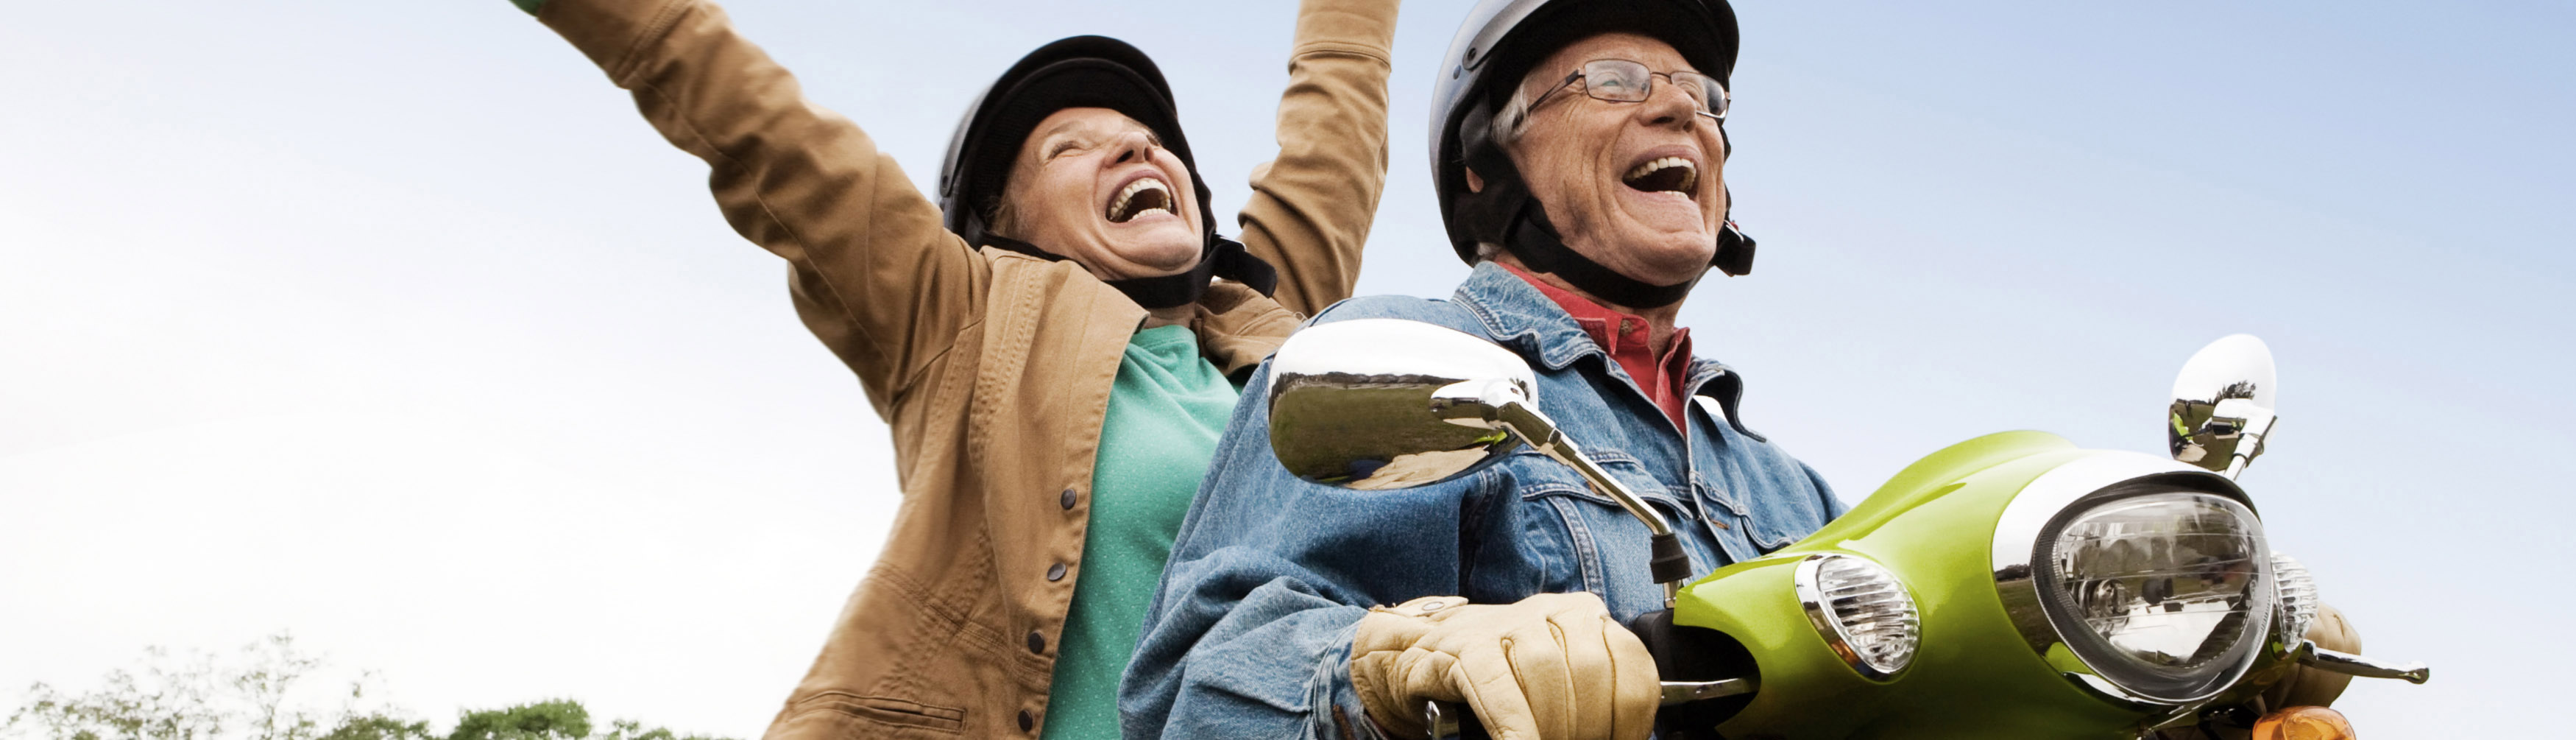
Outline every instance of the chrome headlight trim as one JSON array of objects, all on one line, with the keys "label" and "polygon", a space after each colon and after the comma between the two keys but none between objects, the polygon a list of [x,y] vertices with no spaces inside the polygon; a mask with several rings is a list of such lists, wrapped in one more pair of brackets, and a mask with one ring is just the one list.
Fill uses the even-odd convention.
[{"label": "chrome headlight trim", "polygon": [[[1800,561],[1793,572],[1793,585],[1803,610],[1831,652],[1865,678],[1887,680],[1902,672],[1920,651],[1921,629],[1918,607],[1908,586],[1888,568],[1867,558],[1845,553],[1825,553],[1808,556]],[[1895,622],[1903,646],[1899,654],[1889,658],[1857,646],[1849,623],[1852,611],[1875,608],[1883,609]],[[1883,589],[1873,602],[1846,606],[1835,602],[1835,594],[1830,594],[1824,569],[1833,564],[1848,564],[1865,570],[1859,578]]]},{"label": "chrome headlight trim", "polygon": [[[2063,645],[2068,654],[2079,655],[2050,618],[2036,570],[2041,541],[2054,520],[2087,497],[2115,489],[2147,487],[2202,493],[2229,499],[2253,514],[2259,538],[2259,514],[2243,491],[2225,477],[2172,459],[2128,452],[2104,452],[2073,461],[2046,472],[2025,486],[1999,517],[1991,551],[1997,590],[2006,614],[2037,655],[2048,660],[2052,648]],[[2181,695],[2150,695],[2091,671],[2068,673],[2072,682],[2108,699],[2136,705],[2171,707],[2188,705],[2215,696],[2251,668],[2260,651],[2247,650],[2208,690]],[[2271,580],[2269,558],[2259,558],[2262,578]],[[2272,625],[2277,617],[2269,612],[2258,616],[2261,624]],[[2264,609],[2274,608],[2268,599]]]}]

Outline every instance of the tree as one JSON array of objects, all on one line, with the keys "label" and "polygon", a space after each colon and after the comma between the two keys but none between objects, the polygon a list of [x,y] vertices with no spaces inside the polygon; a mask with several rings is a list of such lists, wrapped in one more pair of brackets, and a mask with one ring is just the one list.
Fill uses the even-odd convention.
[{"label": "tree", "polygon": [[725,740],[729,739],[698,735],[680,735],[661,727],[648,728],[633,720],[616,720],[610,723],[609,732],[594,734],[588,713],[580,703],[565,698],[506,708],[466,713],[445,740]]},{"label": "tree", "polygon": [[446,740],[580,740],[590,734],[591,724],[588,713],[582,705],[572,700],[558,699],[515,706],[500,710],[466,712]]},{"label": "tree", "polygon": [[0,730],[0,740],[726,740],[730,739],[677,733],[631,720],[611,721],[608,732],[596,734],[587,708],[573,699],[553,699],[499,709],[464,711],[453,730],[442,736],[397,708],[364,704],[368,673],[350,681],[337,707],[316,708],[306,689],[326,661],[297,650],[291,637],[282,633],[242,647],[236,660],[221,662],[201,653],[178,659],[159,646],[146,649],[141,673],[120,669],[110,671],[96,690],[72,695],[40,681],[29,689],[27,702],[12,713]]},{"label": "tree", "polygon": [[279,634],[243,647],[239,664],[220,664],[202,653],[176,659],[164,648],[147,648],[143,674],[121,669],[110,671],[99,690],[72,696],[40,681],[29,688],[30,701],[11,715],[7,728],[15,734],[32,724],[54,740],[312,740],[320,720],[310,713],[285,705],[286,691],[318,665],[318,661],[295,650],[290,636]]},{"label": "tree", "polygon": [[316,740],[435,740],[436,736],[429,732],[426,721],[407,721],[398,717],[382,714],[367,714],[345,718],[332,731],[321,736]]}]

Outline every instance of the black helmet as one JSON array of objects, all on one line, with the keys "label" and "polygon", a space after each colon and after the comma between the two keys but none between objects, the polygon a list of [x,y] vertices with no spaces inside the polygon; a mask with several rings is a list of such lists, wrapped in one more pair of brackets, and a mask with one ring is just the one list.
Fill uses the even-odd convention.
[{"label": "black helmet", "polygon": [[[1610,31],[1636,33],[1669,43],[1699,71],[1727,83],[1736,61],[1739,40],[1735,15],[1726,0],[1483,0],[1467,15],[1443,60],[1434,95],[1430,139],[1434,180],[1444,221],[1459,258],[1472,263],[1480,242],[1498,243],[1530,260],[1523,248],[1558,252],[1545,261],[1568,269],[1551,269],[1590,291],[1632,306],[1659,306],[1679,299],[1691,285],[1652,286],[1621,276],[1563,248],[1519,179],[1516,169],[1491,141],[1493,116],[1531,67],[1562,47]],[[1729,222],[1721,232],[1712,264],[1732,276],[1748,273],[1754,244]],[[1468,193],[1463,170],[1472,163],[1489,185],[1485,193]]]},{"label": "black helmet", "polygon": [[1111,281],[1149,309],[1194,302],[1211,274],[1245,282],[1267,295],[1276,281],[1267,264],[1242,252],[1241,246],[1217,236],[1209,185],[1199,171],[1179,122],[1171,89],[1153,62],[1141,50],[1114,38],[1089,35],[1065,38],[1037,48],[1010,67],[971,104],[952,138],[941,171],[938,200],[946,228],[964,238],[970,246],[990,244],[1050,259],[1063,259],[1039,247],[990,234],[987,221],[1027,137],[1046,116],[1070,107],[1098,107],[1114,110],[1147,126],[1187,169],[1197,197],[1206,246],[1198,269],[1165,278]]}]

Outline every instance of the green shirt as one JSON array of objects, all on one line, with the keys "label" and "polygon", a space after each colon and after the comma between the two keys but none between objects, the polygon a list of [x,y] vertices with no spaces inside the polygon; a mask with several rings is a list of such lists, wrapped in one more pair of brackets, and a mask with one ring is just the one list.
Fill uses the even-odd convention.
[{"label": "green shirt", "polygon": [[1048,740],[1082,740],[1119,737],[1117,702],[1119,680],[1129,661],[1177,533],[1240,393],[1199,351],[1194,332],[1176,324],[1137,332],[1125,349],[1106,410],[1095,467],[1087,531],[1074,594],[1054,673],[1042,737]]}]

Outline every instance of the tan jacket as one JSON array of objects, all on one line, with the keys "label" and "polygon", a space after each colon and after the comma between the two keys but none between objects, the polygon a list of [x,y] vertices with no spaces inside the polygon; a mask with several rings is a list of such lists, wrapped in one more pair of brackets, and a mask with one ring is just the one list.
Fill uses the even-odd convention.
[{"label": "tan jacket", "polygon": [[[769,730],[769,738],[987,737],[1029,733],[1043,720],[1057,642],[1080,569],[1097,436],[1123,349],[1147,312],[1072,262],[1049,262],[993,248],[974,249],[942,228],[941,214],[856,125],[805,100],[790,74],[736,33],[721,10],[705,0],[550,0],[538,16],[604,69],[669,141],[710,164],[713,195],[738,233],[791,262],[794,304],[808,327],[857,374],[876,411],[892,425],[904,499],[886,547],[848,602],[820,655]],[[1193,325],[1205,356],[1230,375],[1256,364],[1279,345],[1300,317],[1350,293],[1386,170],[1386,82],[1396,9],[1395,0],[1306,0],[1300,14],[1277,126],[1280,157],[1255,173],[1253,198],[1240,216],[1244,244],[1281,270],[1276,302],[1233,283],[1219,283],[1199,302]]]}]

